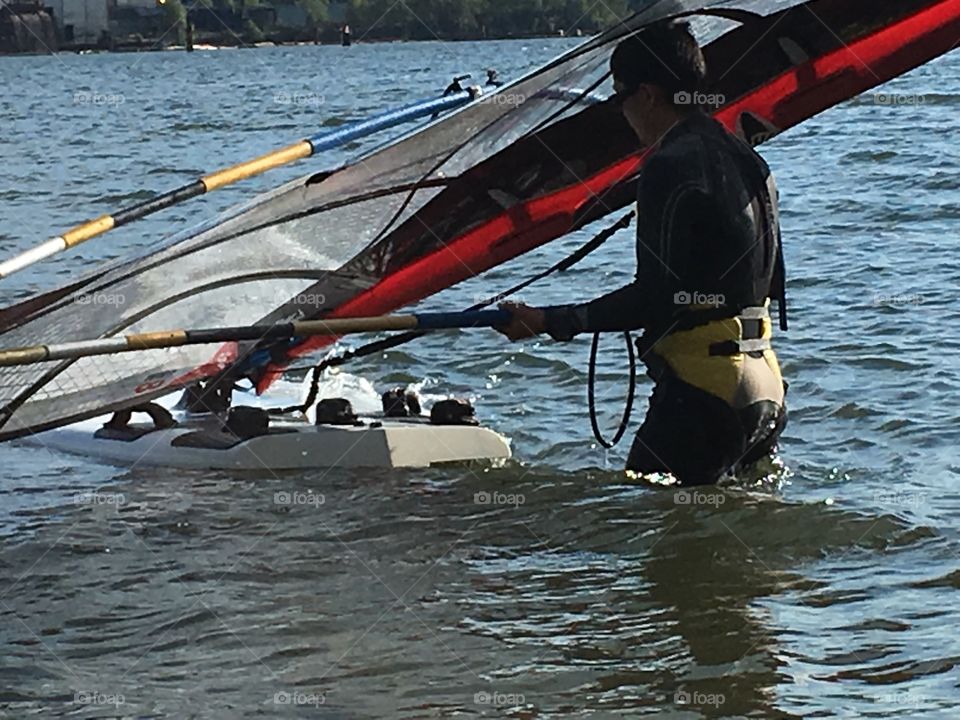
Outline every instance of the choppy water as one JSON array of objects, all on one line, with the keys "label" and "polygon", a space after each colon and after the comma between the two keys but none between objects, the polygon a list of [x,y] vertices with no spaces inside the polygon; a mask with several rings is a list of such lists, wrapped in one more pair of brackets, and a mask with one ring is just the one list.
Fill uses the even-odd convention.
[{"label": "choppy water", "polygon": [[[924,96],[925,102],[884,106],[870,97],[846,104],[781,137],[763,151],[780,178],[794,327],[777,341],[790,389],[792,416],[782,453],[794,476],[781,488],[710,490],[695,504],[677,504],[672,492],[628,485],[617,471],[626,448],[606,456],[593,445],[584,409],[586,343],[509,345],[484,332],[433,338],[350,368],[379,386],[425,381],[428,392],[473,395],[485,420],[513,438],[518,461],[504,468],[352,473],[335,470],[280,477],[117,469],[32,448],[0,447],[0,717],[447,717],[956,717],[958,713],[958,545],[960,286],[958,128],[960,56],[953,55],[893,83],[890,93]],[[0,165],[0,256],[11,253],[96,213],[378,109],[431,95],[457,73],[496,65],[507,78],[559,53],[565,40],[475,44],[417,44],[132,55],[0,59],[3,161]],[[0,286],[3,303],[54,284],[92,263],[200,219],[304,168],[224,191],[122,231]],[[566,301],[627,280],[632,263],[632,239],[626,234],[574,271],[526,293],[531,302]],[[460,307],[544,267],[586,238],[570,238],[439,297],[433,307]],[[602,366],[610,425],[619,409],[624,361],[612,340]],[[323,507],[277,508],[273,493],[294,489],[324,494]],[[75,494],[123,494],[124,504],[74,504]],[[515,505],[476,505],[479,492],[517,496]],[[316,170],[343,158],[311,160]]]}]

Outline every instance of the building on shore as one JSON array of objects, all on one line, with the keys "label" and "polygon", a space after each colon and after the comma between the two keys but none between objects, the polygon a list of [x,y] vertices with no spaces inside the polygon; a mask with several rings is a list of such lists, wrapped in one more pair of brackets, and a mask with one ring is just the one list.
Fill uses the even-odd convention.
[{"label": "building on shore", "polygon": [[39,0],[0,0],[0,54],[15,53],[44,53],[55,52],[58,46],[54,20],[48,8],[44,7]]},{"label": "building on shore", "polygon": [[59,34],[64,46],[95,47],[102,43],[109,34],[109,0],[45,0],[45,4],[51,9]]},{"label": "building on shore", "polygon": [[156,0],[113,0],[109,6],[109,32],[111,39],[111,44],[116,43],[123,45],[154,45],[157,39],[165,37],[174,42],[178,41],[178,33],[170,30],[171,21],[163,3]]},{"label": "building on shore", "polygon": [[113,49],[116,44],[150,45],[150,38],[160,38],[168,29],[170,23],[163,5],[156,0],[42,0],[52,13],[62,48],[76,50],[97,48],[102,49]]},{"label": "building on shore", "polygon": [[192,35],[200,42],[219,45],[239,45],[267,40],[278,42],[337,40],[347,22],[349,3],[344,0],[331,0],[324,6],[326,13],[315,17],[311,15],[311,4],[302,0],[249,0],[240,4],[226,0],[179,0],[182,28],[170,28],[176,13],[170,7],[176,0],[0,0],[0,53],[31,52],[53,52],[57,50],[118,49],[151,49],[184,43],[188,23]]}]

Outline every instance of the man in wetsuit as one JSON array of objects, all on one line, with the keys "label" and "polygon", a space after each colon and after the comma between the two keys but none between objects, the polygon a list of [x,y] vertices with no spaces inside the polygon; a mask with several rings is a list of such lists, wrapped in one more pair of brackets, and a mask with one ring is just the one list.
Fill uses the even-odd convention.
[{"label": "man in wetsuit", "polygon": [[786,422],[784,387],[777,359],[771,347],[770,298],[778,300],[781,326],[785,329],[784,283],[776,188],[770,170],[757,153],[697,107],[707,74],[703,54],[686,24],[667,24],[650,28],[621,42],[611,59],[616,101],[644,147],[652,147],[638,183],[637,272],[635,282],[589,303],[545,308],[511,304],[512,324],[499,330],[515,342],[544,332],[561,341],[581,333],[643,329],[639,350],[655,386],[647,415],[629,454],[627,469],[643,474],[670,473],[685,485],[709,484],[772,453]]}]

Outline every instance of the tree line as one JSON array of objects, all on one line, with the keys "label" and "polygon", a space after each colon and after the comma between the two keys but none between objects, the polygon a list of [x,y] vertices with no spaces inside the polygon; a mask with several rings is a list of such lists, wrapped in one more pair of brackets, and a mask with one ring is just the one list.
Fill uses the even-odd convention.
[{"label": "tree line", "polygon": [[352,0],[348,3],[346,16],[356,35],[374,39],[454,39],[497,38],[517,36],[594,33],[631,14],[631,0],[608,0],[598,3],[593,0],[401,0]]},{"label": "tree line", "polygon": [[[298,39],[339,37],[340,25],[349,24],[354,38],[366,40],[409,40],[506,38],[542,35],[568,35],[591,34],[606,28],[629,15],[641,0],[456,0],[291,0],[306,12],[307,21],[295,34]],[[270,28],[257,26],[258,12],[271,5],[290,4],[288,0],[162,0],[170,20],[182,30],[189,14],[190,22],[208,33],[221,33],[226,41],[240,37],[243,41],[252,42],[264,39]]]}]

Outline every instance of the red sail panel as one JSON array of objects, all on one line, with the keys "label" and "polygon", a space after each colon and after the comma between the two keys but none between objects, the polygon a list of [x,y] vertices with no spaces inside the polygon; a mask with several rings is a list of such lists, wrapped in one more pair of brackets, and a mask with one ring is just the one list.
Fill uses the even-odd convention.
[{"label": "red sail panel", "polygon": [[[651,1],[633,17],[499,91],[526,98],[523,103],[478,102],[335,171],[302,178],[204,224],[47,293],[0,312],[0,332],[7,347],[75,341],[120,334],[207,325],[212,317],[223,325],[383,313],[417,301],[581,227],[630,203],[643,157],[632,133],[613,103],[589,104],[577,87],[601,93],[610,53],[624,35],[670,16],[695,16],[714,78],[710,91],[731,100],[716,116],[743,138],[757,144],[817,113],[951,49],[960,33],[960,0],[675,0],[670,4]],[[278,363],[260,369],[259,388],[264,390],[288,360],[324,346],[330,340],[302,343],[291,350],[230,344],[214,357],[202,346],[0,368],[0,441],[135,405],[196,380],[249,370],[249,364],[279,357]],[[91,303],[115,296],[125,300],[114,312],[91,312]]]},{"label": "red sail panel", "polygon": [[[761,87],[719,110],[715,116],[733,132],[742,132],[744,113],[761,120],[772,136],[861,93],[886,82],[953,49],[960,36],[960,0],[945,0],[779,75]],[[332,312],[330,318],[380,314],[418,301],[570,232],[582,207],[634,175],[643,162],[643,153],[627,158],[577,184],[527,202],[495,218],[389,276]],[[288,353],[290,358],[300,357],[333,343],[333,338],[312,338],[294,347]],[[272,364],[258,381],[258,392],[265,392],[283,371],[283,364]]]}]

